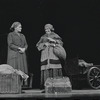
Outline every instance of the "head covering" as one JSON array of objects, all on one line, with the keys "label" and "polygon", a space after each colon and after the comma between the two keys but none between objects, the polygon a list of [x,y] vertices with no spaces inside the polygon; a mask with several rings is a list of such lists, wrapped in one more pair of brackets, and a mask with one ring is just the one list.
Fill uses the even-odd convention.
[{"label": "head covering", "polygon": [[15,28],[19,25],[21,25],[21,23],[19,22],[15,22],[11,25],[10,29]]},{"label": "head covering", "polygon": [[49,24],[46,24],[44,28],[47,29],[45,28],[49,28],[49,29],[54,31],[53,25]]}]

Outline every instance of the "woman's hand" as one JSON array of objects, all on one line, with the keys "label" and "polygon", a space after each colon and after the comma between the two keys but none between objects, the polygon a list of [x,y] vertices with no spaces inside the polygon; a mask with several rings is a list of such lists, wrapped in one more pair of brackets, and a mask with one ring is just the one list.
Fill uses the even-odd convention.
[{"label": "woman's hand", "polygon": [[56,45],[57,44],[51,43],[50,46],[55,47]]},{"label": "woman's hand", "polygon": [[19,48],[21,47],[18,48],[20,53],[24,53],[25,52],[25,48]]},{"label": "woman's hand", "polygon": [[47,42],[43,45],[47,46],[51,45]]}]

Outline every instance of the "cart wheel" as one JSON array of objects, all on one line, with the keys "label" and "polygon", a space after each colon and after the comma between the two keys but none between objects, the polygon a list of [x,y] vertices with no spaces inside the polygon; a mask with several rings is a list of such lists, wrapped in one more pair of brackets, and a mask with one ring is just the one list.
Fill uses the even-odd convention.
[{"label": "cart wheel", "polygon": [[99,89],[100,87],[100,69],[97,67],[91,67],[88,72],[87,75],[87,80],[90,86],[94,89]]}]

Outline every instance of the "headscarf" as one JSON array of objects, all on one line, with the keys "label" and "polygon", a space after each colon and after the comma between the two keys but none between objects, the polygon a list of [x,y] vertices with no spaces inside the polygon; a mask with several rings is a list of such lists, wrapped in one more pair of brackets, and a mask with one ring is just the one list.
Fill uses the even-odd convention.
[{"label": "headscarf", "polygon": [[44,29],[48,28],[53,31],[54,31],[53,25],[49,24],[46,24],[44,28],[46,28]]},{"label": "headscarf", "polygon": [[11,25],[10,29],[16,28],[19,24],[20,25],[22,24],[19,22],[15,22]]}]

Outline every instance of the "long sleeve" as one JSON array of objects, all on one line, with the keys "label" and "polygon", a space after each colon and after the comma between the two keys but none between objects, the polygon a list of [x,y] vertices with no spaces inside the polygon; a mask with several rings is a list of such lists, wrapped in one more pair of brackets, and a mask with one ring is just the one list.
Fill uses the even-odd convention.
[{"label": "long sleeve", "polygon": [[39,51],[45,49],[45,43],[43,42],[43,38],[41,37],[39,41],[36,45],[36,47],[37,47]]},{"label": "long sleeve", "polygon": [[13,50],[18,51],[18,49],[19,47],[13,43],[13,39],[11,38],[13,38],[11,34],[9,34],[7,39],[9,48]]},{"label": "long sleeve", "polygon": [[59,39],[55,41],[58,43],[56,44],[61,44],[59,45],[63,46],[63,42]]},{"label": "long sleeve", "polygon": [[60,44],[62,47],[63,45],[62,39],[59,35],[55,34],[54,36],[54,40],[56,40],[56,44]]}]

